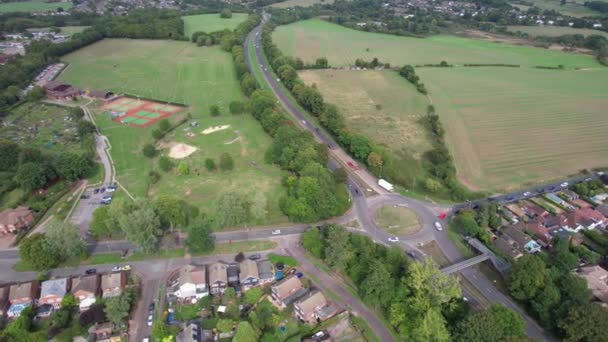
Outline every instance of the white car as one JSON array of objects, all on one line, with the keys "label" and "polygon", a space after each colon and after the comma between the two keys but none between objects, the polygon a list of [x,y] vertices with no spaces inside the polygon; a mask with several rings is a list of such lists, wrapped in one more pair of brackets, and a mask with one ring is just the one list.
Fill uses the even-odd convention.
[{"label": "white car", "polygon": [[151,315],[149,315],[147,321],[147,326],[150,326],[148,327],[152,326],[153,316]]},{"label": "white car", "polygon": [[270,233],[273,235],[277,235],[281,234],[281,230],[277,229],[275,230],[274,230]]},{"label": "white car", "polygon": [[531,195],[531,192],[524,192],[523,195],[524,196],[526,197]]},{"label": "white car", "polygon": [[123,271],[127,271],[131,270],[131,265],[125,265],[120,268]]},{"label": "white car", "polygon": [[116,266],[112,268],[112,272],[117,272],[121,271],[121,267],[120,266]]},{"label": "white car", "polygon": [[443,227],[442,229],[442,226],[440,222],[435,222],[434,225],[438,231],[442,231]]},{"label": "white car", "polygon": [[568,182],[565,182],[559,185],[563,188],[564,188],[568,186],[569,185]]},{"label": "white car", "polygon": [[388,240],[390,242],[399,242],[399,237],[389,237]]}]

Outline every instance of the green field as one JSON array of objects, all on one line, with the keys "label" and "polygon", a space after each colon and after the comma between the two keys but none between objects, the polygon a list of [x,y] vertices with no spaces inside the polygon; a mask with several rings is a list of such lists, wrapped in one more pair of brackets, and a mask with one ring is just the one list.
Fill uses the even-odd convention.
[{"label": "green field", "polygon": [[28,102],[15,108],[5,117],[0,120],[0,138],[31,147],[39,148],[44,151],[71,150],[81,147],[77,131],[77,125],[74,121],[66,120],[70,112],[66,108],[53,105],[38,103]]},{"label": "green field", "polygon": [[72,6],[72,2],[56,2],[50,3],[43,0],[32,0],[30,1],[0,3],[0,12],[4,13],[11,12],[26,12],[49,11],[55,11],[59,8],[63,8],[65,10],[69,10]]},{"label": "green field", "polygon": [[[286,220],[278,208],[278,199],[285,192],[280,183],[283,173],[279,168],[264,164],[264,154],[272,140],[264,132],[258,122],[248,115],[228,115],[228,103],[233,100],[243,100],[236,78],[231,56],[217,47],[197,47],[191,43],[171,41],[125,40],[104,40],[68,55],[63,59],[71,63],[60,79],[85,88],[102,89],[143,95],[154,99],[180,102],[192,106],[188,110],[171,117],[173,121],[189,112],[200,125],[194,128],[187,126],[179,127],[166,137],[164,143],[183,143],[197,147],[198,151],[184,159],[193,171],[191,175],[180,176],[158,170],[156,161],[150,161],[141,152],[144,144],[151,140],[151,132],[156,126],[145,128],[129,127],[113,121],[99,110],[95,111],[97,123],[112,145],[111,154],[115,162],[118,179],[133,196],[153,196],[164,193],[172,194],[208,212],[212,210],[215,201],[222,192],[232,190],[249,193],[262,192],[266,195],[268,203],[268,217],[262,224],[281,222]],[[228,172],[206,172],[203,163],[205,158],[214,158],[217,163],[219,155],[224,152],[231,153],[235,162],[235,170]],[[199,133],[209,126],[230,125],[229,129],[205,135]],[[150,186],[147,175],[152,170],[157,170],[163,176],[158,183]],[[222,114],[218,117],[211,117],[208,113],[210,104],[219,104]]]},{"label": "green field", "polygon": [[312,6],[316,4],[333,4],[335,0],[287,0],[282,2],[276,3],[271,5],[271,7],[278,8],[282,8],[303,7],[308,7]]},{"label": "green field", "polygon": [[523,66],[535,65],[577,67],[582,68],[599,67],[598,62],[591,56],[572,54],[525,46],[518,46],[443,35],[426,38],[413,38],[364,32],[347,28],[318,19],[311,19],[277,27],[273,35],[273,40],[285,54],[302,58],[306,62],[314,62],[317,57],[327,57],[331,66],[346,66],[354,64],[355,59],[362,58],[369,60],[376,57],[393,65],[438,63],[444,60],[454,64],[477,63],[496,63],[519,64]]},{"label": "green field", "polygon": [[388,70],[382,71],[318,70],[306,70],[299,73],[307,85],[316,84],[327,102],[337,105],[346,120],[347,125],[350,129],[363,134],[392,151],[398,153],[402,151],[417,157],[431,148],[426,131],[419,122],[421,118],[426,112],[426,108],[428,104],[426,97],[416,91],[412,85],[393,71]]},{"label": "green field", "polygon": [[389,205],[382,207],[376,212],[375,219],[376,223],[381,227],[387,230],[390,234],[398,236],[406,235],[415,233],[419,231],[421,227],[420,221],[415,212],[403,206]]},{"label": "green field", "polygon": [[563,14],[575,17],[594,16],[602,15],[600,13],[592,10],[584,6],[584,2],[587,0],[569,0],[562,6],[560,0],[526,0],[526,3],[530,3],[534,5],[542,10],[554,10]]},{"label": "green field", "polygon": [[[80,33],[86,29],[90,27],[91,26],[65,26],[63,27],[59,27],[60,31],[59,34],[65,35],[67,36],[71,36],[77,33]],[[48,27],[44,28],[35,28],[27,29],[28,31],[33,32],[42,32],[47,31],[47,32],[51,29]]]},{"label": "green field", "polygon": [[446,127],[451,148],[454,154],[460,179],[471,188],[492,190],[516,188],[528,183],[560,178],[587,168],[608,166],[608,122],[606,118],[608,79],[608,70],[604,69],[556,71],[551,70],[501,68],[423,68],[416,71],[428,88],[436,108]]},{"label": "green field", "polygon": [[187,37],[190,37],[194,32],[201,31],[209,33],[226,29],[232,30],[236,28],[238,25],[246,20],[248,15],[245,13],[233,13],[231,18],[221,18],[219,14],[207,14],[187,16],[182,17],[184,24],[184,32]]},{"label": "green field", "polygon": [[600,35],[608,38],[608,32],[590,29],[574,28],[569,27],[551,26],[508,26],[508,30],[512,32],[520,31],[528,34],[533,37],[538,36],[544,36],[555,37],[563,35],[572,34],[579,34],[584,36],[595,35]]}]

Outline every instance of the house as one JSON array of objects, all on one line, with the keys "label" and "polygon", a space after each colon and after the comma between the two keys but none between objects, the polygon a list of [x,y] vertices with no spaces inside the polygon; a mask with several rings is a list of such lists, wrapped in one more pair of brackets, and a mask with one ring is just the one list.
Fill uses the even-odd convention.
[{"label": "house", "polygon": [[500,231],[508,238],[513,240],[515,243],[517,248],[522,249],[528,253],[535,253],[540,251],[541,246],[529,236],[524,233],[525,227],[524,223],[520,223],[515,225],[502,227]]},{"label": "house", "polygon": [[550,193],[546,195],[546,198],[550,201],[558,205],[565,207],[571,207],[571,205],[565,201],[565,200],[558,196],[554,193]]},{"label": "house", "polygon": [[103,274],[101,277],[101,287],[102,297],[105,298],[115,297],[121,295],[122,291],[126,284],[126,277],[124,272],[112,272],[114,273]]},{"label": "house", "polygon": [[177,336],[175,342],[199,342],[203,341],[201,328],[198,324],[194,323],[188,323],[184,328]]},{"label": "house", "polygon": [[252,287],[258,285],[260,280],[258,268],[258,264],[252,260],[246,259],[240,263],[240,283],[243,288],[247,288]]},{"label": "house", "polygon": [[228,283],[227,271],[228,265],[220,262],[212,263],[208,268],[210,293],[213,295],[222,295],[227,287]]},{"label": "house", "polygon": [[512,203],[507,205],[506,204],[506,208],[520,219],[522,219],[526,216],[526,212],[520,207],[516,204]]},{"label": "house", "polygon": [[294,311],[297,318],[305,323],[317,323],[333,317],[339,311],[337,307],[328,302],[325,296],[319,291],[310,292],[310,293],[294,303]]},{"label": "house", "polygon": [[59,279],[54,279],[45,281],[41,283],[41,293],[38,302],[39,305],[44,305],[46,304],[51,305],[55,308],[60,308],[62,300],[67,292],[68,278],[61,278]]},{"label": "house", "polygon": [[294,275],[290,275],[271,287],[271,295],[273,300],[283,308],[294,302],[306,294],[309,291],[305,288],[304,288],[299,278]]},{"label": "house", "polygon": [[578,275],[585,279],[587,283],[588,287],[592,292],[595,297],[602,302],[608,304],[608,271],[597,265],[593,266],[584,267],[579,270]]},{"label": "house", "polygon": [[27,307],[32,306],[37,295],[38,291],[39,285],[37,281],[32,281],[30,282],[22,283],[11,285],[9,289],[9,300],[10,306],[7,313],[8,317],[18,317],[21,313],[21,311]]},{"label": "house", "polygon": [[25,207],[18,207],[14,209],[7,209],[1,212],[0,213],[0,234],[5,235],[20,230],[24,229],[29,228],[34,221],[34,216],[32,211]]},{"label": "house", "polygon": [[579,199],[580,197],[577,193],[569,189],[567,189],[562,192],[565,197],[566,197],[568,201],[575,201]]},{"label": "house", "polygon": [[68,84],[54,81],[48,81],[43,87],[46,96],[50,99],[60,100],[64,99],[78,96],[82,94],[83,91]]},{"label": "house", "polygon": [[178,298],[184,300],[189,300],[195,303],[199,299],[209,295],[209,289],[207,283],[207,269],[205,265],[200,266],[192,265],[187,265],[180,268],[175,278],[171,283],[173,294]]},{"label": "house", "polygon": [[567,229],[563,228],[558,228],[556,229],[550,230],[549,234],[550,234],[552,238],[557,238],[564,239],[570,241],[572,237],[574,234],[573,232]]},{"label": "house", "polygon": [[79,300],[79,307],[80,311],[85,311],[89,309],[96,301],[96,296],[98,292],[99,286],[99,277],[96,275],[89,275],[85,276],[81,276],[76,278],[72,278],[71,287],[71,292],[73,296]]},{"label": "house", "polygon": [[237,287],[239,284],[239,269],[237,264],[236,263],[232,263],[230,264],[229,264],[226,271],[227,273],[227,281],[229,286]]},{"label": "house", "polygon": [[516,259],[524,255],[517,248],[507,240],[501,237],[499,237],[494,240],[494,244],[497,249],[505,255],[513,259]]},{"label": "house", "polygon": [[112,92],[100,90],[90,90],[87,94],[88,97],[97,99],[106,100],[107,100],[114,96],[114,93]]},{"label": "house", "polygon": [[541,221],[544,226],[549,229],[555,229],[567,227],[568,224],[566,215],[560,214],[558,215],[553,215],[544,217],[542,221]]},{"label": "house", "polygon": [[5,316],[10,305],[8,296],[9,294],[9,287],[7,286],[2,286],[4,287],[0,287],[0,319]]},{"label": "house", "polygon": [[552,238],[549,233],[549,229],[543,225],[540,221],[536,220],[525,224],[526,230],[532,234],[537,238],[541,245],[548,246],[550,243]]},{"label": "house", "polygon": [[567,220],[567,228],[573,231],[579,231],[583,229],[591,230],[597,228],[605,228],[608,224],[608,220],[601,212],[590,207],[585,207],[566,214]]},{"label": "house", "polygon": [[527,203],[524,207],[523,209],[527,216],[531,218],[535,218],[539,217],[543,218],[549,215],[549,213],[544,209],[537,205],[533,203]]},{"label": "house", "polygon": [[271,283],[274,279],[275,276],[272,263],[268,260],[262,260],[257,263],[258,268],[259,282],[260,284],[264,284]]}]

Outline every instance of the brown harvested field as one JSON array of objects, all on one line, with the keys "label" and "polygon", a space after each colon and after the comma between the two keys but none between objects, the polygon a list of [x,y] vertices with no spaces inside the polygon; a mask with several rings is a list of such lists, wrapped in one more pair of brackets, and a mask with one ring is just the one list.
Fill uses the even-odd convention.
[{"label": "brown harvested field", "polygon": [[405,150],[408,154],[418,157],[431,147],[427,137],[425,129],[419,122],[420,118],[426,113],[427,98],[417,92],[413,86],[399,76],[397,72],[389,70],[380,71],[328,70],[306,70],[298,73],[307,85],[315,84],[322,93],[326,101],[336,105],[345,117],[347,125],[350,129],[363,134],[394,152],[399,152]]},{"label": "brown harvested field", "polygon": [[558,179],[587,168],[608,166],[608,120],[606,109],[608,105],[608,71],[601,69],[563,70],[545,70],[526,68],[423,68],[416,71],[429,90],[435,106],[446,128],[451,149],[454,155],[460,179],[472,189],[495,190],[513,189],[532,183]]}]

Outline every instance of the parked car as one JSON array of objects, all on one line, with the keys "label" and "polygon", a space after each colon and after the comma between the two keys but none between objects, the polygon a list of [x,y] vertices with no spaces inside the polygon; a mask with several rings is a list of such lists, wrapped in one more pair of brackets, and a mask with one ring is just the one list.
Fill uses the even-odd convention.
[{"label": "parked car", "polygon": [[106,191],[105,187],[102,187],[100,190],[101,193],[104,193]]},{"label": "parked car", "polygon": [[524,196],[526,197],[531,195],[531,192],[527,191],[528,192],[524,192],[523,195]]},{"label": "parked car", "polygon": [[316,333],[311,336],[311,339],[316,342],[324,341],[330,338],[330,337],[329,333],[323,330]]},{"label": "parked car", "polygon": [[149,311],[152,312],[154,311],[155,307],[155,303],[153,302],[152,301],[149,305]]},{"label": "parked car", "polygon": [[100,190],[101,189],[97,188],[96,189],[95,188],[93,192],[95,193],[93,194],[98,194]]},{"label": "parked car", "polygon": [[95,269],[87,269],[85,272],[85,274],[89,275],[94,274],[98,273],[97,272],[97,270]]},{"label": "parked car", "polygon": [[100,204],[105,205],[111,204],[111,198],[109,199],[102,199],[100,202]]},{"label": "parked car", "polygon": [[112,200],[112,196],[110,195],[105,195],[107,196],[103,196],[102,199],[103,200]]},{"label": "parked car", "polygon": [[435,228],[439,231],[442,231],[442,226],[440,222],[435,222],[434,224]]},{"label": "parked car", "polygon": [[83,194],[79,197],[82,199],[88,199],[90,196],[86,194]]},{"label": "parked car", "polygon": [[561,183],[560,186],[563,188],[568,187],[569,183],[567,182],[563,182],[565,183]]},{"label": "parked car", "polygon": [[130,271],[132,269],[131,265],[125,265],[121,267],[121,270],[124,271]]},{"label": "parked car", "polygon": [[253,254],[249,256],[248,259],[252,260],[256,260],[261,259],[261,255],[259,254]]},{"label": "parked car", "polygon": [[273,235],[277,235],[281,234],[281,230],[280,229],[276,229],[272,231],[271,234]]},{"label": "parked car", "polygon": [[148,315],[147,324],[148,327],[152,326],[153,316],[154,315]]},{"label": "parked car", "polygon": [[116,187],[114,186],[110,186],[105,189],[109,192],[114,192],[116,191]]},{"label": "parked car", "polygon": [[396,237],[389,237],[388,240],[390,242],[399,242],[399,238],[395,236]]},{"label": "parked car", "polygon": [[115,266],[112,268],[112,272],[117,272],[121,271],[121,267],[119,266]]}]

